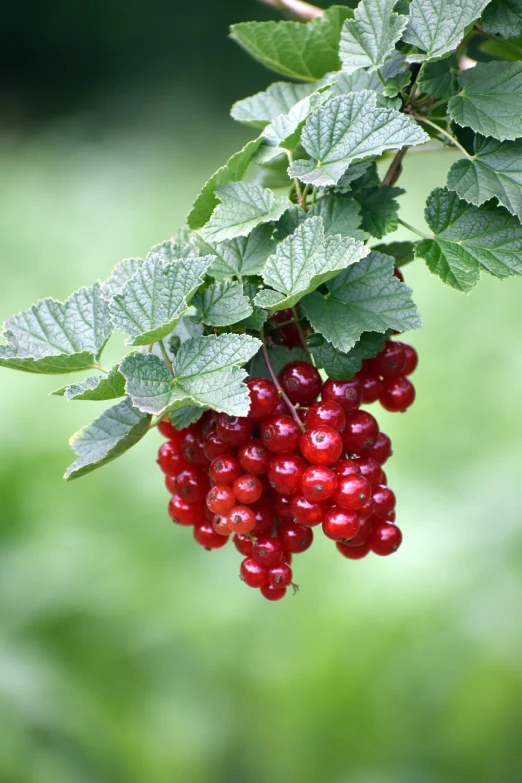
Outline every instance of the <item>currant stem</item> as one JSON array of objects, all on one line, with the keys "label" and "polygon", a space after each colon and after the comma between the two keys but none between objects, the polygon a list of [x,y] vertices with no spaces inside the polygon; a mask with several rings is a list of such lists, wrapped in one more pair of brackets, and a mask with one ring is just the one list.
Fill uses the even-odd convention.
[{"label": "currant stem", "polygon": [[428,119],[416,114],[412,114],[419,122],[423,122],[436,130],[444,136],[454,145],[455,145],[468,160],[473,161],[475,158],[475,156],[471,155],[450,133],[435,123]]},{"label": "currant stem", "polygon": [[310,362],[312,363],[312,357],[308,348],[305,335],[299,322],[299,317],[296,306],[291,307],[294,318],[294,322],[299,335],[299,337],[302,347],[306,354]]},{"label": "currant stem", "polygon": [[297,21],[305,22],[323,15],[324,10],[301,0],[258,0],[262,3],[281,11]]},{"label": "currant stem", "polygon": [[399,218],[398,217],[398,222],[403,226],[419,236],[426,239],[432,239],[433,237],[426,234],[417,229],[409,224],[405,221]]},{"label": "currant stem", "polygon": [[304,425],[300,419],[294,406],[282,388],[271,365],[265,340],[264,332],[262,329],[260,333],[262,341],[262,350],[264,358],[272,380],[277,389],[279,394],[286,404],[290,411],[292,416],[301,429],[304,430]]},{"label": "currant stem", "polygon": [[104,373],[108,375],[110,372],[110,370],[102,366],[98,363],[93,363],[92,368]]},{"label": "currant stem", "polygon": [[169,357],[163,341],[164,340],[159,340],[158,343],[164,360],[173,377],[174,373],[173,365]]},{"label": "currant stem", "polygon": [[399,178],[402,172],[402,162],[408,150],[407,146],[400,148],[396,154],[385,176],[382,181],[382,184],[390,186],[394,185]]}]

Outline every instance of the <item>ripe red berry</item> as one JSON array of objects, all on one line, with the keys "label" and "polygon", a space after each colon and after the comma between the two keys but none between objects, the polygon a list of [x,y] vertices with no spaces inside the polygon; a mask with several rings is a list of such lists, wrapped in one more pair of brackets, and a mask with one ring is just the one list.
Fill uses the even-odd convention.
[{"label": "ripe red berry", "polygon": [[205,437],[203,450],[205,455],[209,461],[213,461],[216,457],[231,453],[232,447],[224,442],[219,436],[216,431],[212,431]]},{"label": "ripe red berry", "polygon": [[300,449],[303,456],[310,464],[331,466],[340,459],[342,451],[342,440],[340,434],[332,428],[324,425],[320,425],[307,430],[301,437],[300,442]]},{"label": "ripe red berry", "polygon": [[161,470],[168,476],[175,476],[187,465],[182,455],[180,447],[173,442],[168,441],[168,442],[162,444],[158,452],[158,456],[157,461]]},{"label": "ripe red berry", "polygon": [[234,447],[238,447],[247,441],[251,435],[253,427],[253,422],[250,418],[232,416],[222,413],[219,417],[217,423],[217,433],[222,441]]},{"label": "ripe red berry", "polygon": [[269,582],[269,576],[268,569],[251,557],[248,557],[242,561],[240,568],[240,577],[249,587],[260,588],[267,586]]},{"label": "ripe red berry", "polygon": [[355,546],[350,543],[337,542],[336,546],[339,552],[345,557],[352,560],[357,560],[362,559],[368,555],[370,551],[370,546],[369,542],[358,546]]},{"label": "ripe red berry", "polygon": [[389,437],[384,432],[380,432],[376,442],[372,447],[365,452],[365,456],[371,456],[382,466],[392,454],[391,442]]},{"label": "ripe red berry", "polygon": [[255,525],[251,532],[255,537],[259,537],[271,533],[274,525],[274,510],[270,502],[267,498],[263,497],[249,507],[255,515]]},{"label": "ripe red berry", "polygon": [[262,565],[266,566],[267,568],[277,564],[282,560],[284,552],[283,546],[280,539],[272,536],[261,536],[253,543],[252,555],[255,560]]},{"label": "ripe red berry", "polygon": [[216,514],[213,518],[212,524],[214,531],[220,535],[229,536],[231,532],[228,526],[228,519],[227,515]]},{"label": "ripe red berry", "polygon": [[227,485],[232,485],[235,479],[239,476],[240,470],[240,466],[237,460],[230,455],[223,455],[214,459],[210,465],[209,470],[209,476],[216,484]]},{"label": "ripe red berry", "polygon": [[304,460],[300,457],[294,454],[283,454],[275,457],[271,460],[268,472],[268,479],[272,488],[282,495],[293,495],[299,488],[301,479],[306,467]]},{"label": "ripe red berry", "polygon": [[267,599],[271,601],[276,601],[280,600],[285,596],[286,592],[286,588],[282,587],[275,587],[271,585],[267,585],[269,586],[262,587],[260,591],[263,596]]},{"label": "ripe red berry", "polygon": [[260,439],[254,438],[248,441],[238,450],[238,458],[242,469],[248,473],[257,476],[266,473],[272,456],[263,445]]},{"label": "ripe red berry", "polygon": [[395,508],[396,500],[394,492],[388,487],[383,485],[379,485],[373,489],[372,498],[374,505],[374,516],[379,519],[385,519],[390,512]]},{"label": "ripe red berry", "polygon": [[306,499],[313,502],[318,501],[325,501],[332,497],[336,488],[338,479],[337,474],[329,467],[318,465],[312,465],[305,470],[301,478],[300,487],[302,493]]},{"label": "ripe red berry", "polygon": [[173,522],[183,526],[191,526],[205,521],[205,517],[202,503],[189,503],[176,494],[171,497],[168,508],[168,512]]},{"label": "ripe red berry", "polygon": [[228,525],[231,532],[245,534],[251,533],[256,525],[256,517],[252,509],[246,506],[235,506],[228,512]]},{"label": "ripe red berry", "polygon": [[175,484],[177,476],[170,476],[166,475],[165,478],[165,485],[168,491],[171,495],[176,493],[176,484]]},{"label": "ripe red berry", "polygon": [[291,584],[293,575],[291,568],[287,562],[282,562],[269,568],[269,584],[275,588],[284,588]]},{"label": "ripe red berry", "polygon": [[363,546],[369,542],[375,522],[374,518],[370,516],[370,517],[360,520],[360,526],[356,535],[349,542],[350,546],[354,547],[357,546]]},{"label": "ripe red berry", "polygon": [[227,542],[229,537],[227,536],[221,535],[214,530],[212,523],[206,520],[203,522],[195,525],[193,532],[195,541],[206,549],[217,549],[223,547]]},{"label": "ripe red berry", "polygon": [[346,413],[351,413],[360,407],[362,400],[362,387],[360,382],[356,377],[350,380],[341,380],[327,379],[322,388],[322,399],[332,401],[339,403]]},{"label": "ripe red berry", "polygon": [[370,484],[373,488],[379,484],[384,483],[382,479],[383,473],[381,466],[374,458],[366,454],[356,459],[355,462],[359,469],[360,473]]},{"label": "ripe red berry", "polygon": [[386,556],[391,554],[396,551],[400,547],[402,540],[402,534],[400,530],[396,525],[385,522],[379,521],[375,524],[369,543],[371,550],[376,554],[382,556]]},{"label": "ripe red berry", "polygon": [[401,376],[399,377],[389,378],[384,380],[382,390],[379,399],[382,406],[387,410],[391,412],[403,412],[412,405],[415,399],[415,388],[408,378]]},{"label": "ripe red berry", "polygon": [[333,497],[335,504],[348,511],[356,511],[363,506],[371,496],[371,487],[367,480],[361,476],[346,476],[339,478],[337,487]]},{"label": "ripe red berry", "polygon": [[277,519],[282,520],[292,520],[292,514],[290,508],[290,497],[276,493],[273,500],[274,508],[274,513]]},{"label": "ripe red berry", "polygon": [[337,462],[333,467],[339,477],[344,476],[353,476],[351,475],[360,476],[361,472],[359,465],[359,460],[347,459],[342,459]]},{"label": "ripe red berry", "polygon": [[395,377],[401,375],[405,365],[406,357],[403,349],[401,343],[388,340],[385,344],[384,348],[374,359],[372,364],[375,369],[377,374],[385,378]]},{"label": "ripe red berry", "polygon": [[418,355],[415,349],[410,345],[406,343],[401,342],[400,344],[404,352],[406,359],[402,374],[404,376],[408,376],[412,374],[416,369],[418,365]]},{"label": "ripe red berry", "polygon": [[357,510],[357,513],[361,521],[362,521],[370,517],[374,514],[374,506],[373,499],[369,498],[362,507]]},{"label": "ripe red berry", "polygon": [[236,500],[235,495],[231,487],[226,485],[215,485],[208,493],[206,499],[206,504],[209,510],[215,514],[225,515],[234,507]]},{"label": "ripe red berry", "polygon": [[360,520],[357,514],[334,506],[327,511],[323,520],[322,529],[325,535],[332,540],[341,541],[347,541],[353,538],[358,533],[360,526]]},{"label": "ripe red berry", "polygon": [[396,519],[396,513],[394,509],[387,514],[386,519],[387,522],[394,523]]},{"label": "ripe red berry", "polygon": [[249,390],[250,402],[249,418],[256,420],[262,419],[273,415],[277,406],[279,399],[278,391],[273,383],[269,380],[265,378],[260,377],[250,379],[246,384]]},{"label": "ripe red berry", "polygon": [[167,439],[173,442],[177,445],[181,445],[181,443],[186,433],[182,431],[178,431],[174,426],[171,421],[170,417],[168,416],[158,423],[158,428],[159,432]]},{"label": "ripe red berry", "polygon": [[346,420],[346,415],[344,410],[339,403],[332,400],[320,400],[310,407],[306,416],[306,426],[310,428],[320,425],[326,425],[331,427],[340,433],[344,431]]},{"label": "ripe red berry", "polygon": [[316,399],[320,393],[322,384],[321,377],[317,369],[310,363],[303,361],[295,361],[286,365],[279,374],[279,380],[284,391],[292,403],[306,406],[312,404]]},{"label": "ripe red berry", "polygon": [[234,482],[232,487],[237,501],[242,504],[251,504],[256,502],[261,497],[263,488],[261,483],[257,477],[247,474],[245,474],[238,477]]},{"label": "ripe red berry", "polygon": [[362,386],[363,402],[365,404],[370,404],[375,402],[378,400],[382,387],[382,379],[377,375],[368,373],[361,371],[357,376]]},{"label": "ripe red berry", "polygon": [[306,551],[311,545],[313,541],[313,530],[310,528],[291,521],[286,521],[279,526],[278,535],[283,545],[285,551],[296,554]]},{"label": "ripe red berry", "polygon": [[242,534],[234,534],[233,541],[235,546],[239,553],[246,557],[251,557],[252,553],[252,539],[248,535]]},{"label": "ripe red berry", "polygon": [[197,431],[192,431],[189,429],[182,442],[181,449],[183,456],[187,463],[198,466],[205,467],[208,465],[209,461],[204,451],[204,440],[202,434]]},{"label": "ripe red berry", "polygon": [[379,433],[379,428],[376,419],[368,412],[359,410],[347,417],[346,426],[342,436],[342,440],[345,451],[350,454],[360,454],[365,450],[372,447],[376,443]]},{"label": "ripe red berry", "polygon": [[301,493],[296,493],[291,497],[290,507],[294,520],[299,523],[308,527],[312,527],[321,523],[326,512],[326,507],[325,503],[318,501],[313,502],[309,500]]},{"label": "ripe red berry", "polygon": [[207,475],[200,469],[196,467],[187,467],[178,474],[175,480],[175,485],[177,494],[189,503],[194,503],[203,501],[208,490],[209,481]]},{"label": "ripe red berry", "polygon": [[287,415],[279,415],[265,422],[262,428],[261,437],[263,445],[270,451],[277,454],[290,453],[294,451],[299,444],[301,433],[300,427],[294,419]]}]

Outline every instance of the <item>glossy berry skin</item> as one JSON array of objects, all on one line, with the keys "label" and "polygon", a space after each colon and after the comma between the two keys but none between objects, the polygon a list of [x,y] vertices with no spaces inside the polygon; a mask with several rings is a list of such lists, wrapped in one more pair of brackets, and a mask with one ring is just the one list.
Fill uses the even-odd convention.
[{"label": "glossy berry skin", "polygon": [[175,443],[169,441],[162,444],[158,452],[158,456],[157,461],[161,470],[168,476],[175,476],[187,465],[182,455],[180,447],[175,445]]},{"label": "glossy berry skin", "polygon": [[379,399],[381,405],[387,410],[391,412],[403,412],[412,405],[415,400],[415,388],[408,378],[401,376],[400,377],[384,379],[383,386]]},{"label": "glossy berry skin", "polygon": [[208,489],[208,478],[202,469],[194,467],[187,467],[178,474],[175,480],[175,486],[177,494],[189,503],[196,503],[204,500]]},{"label": "glossy berry skin", "polygon": [[333,497],[334,503],[344,509],[350,511],[356,511],[363,506],[371,496],[371,487],[367,480],[361,476],[348,476],[339,478],[338,485]]},{"label": "glossy berry skin", "polygon": [[370,542],[357,546],[352,545],[349,543],[337,542],[336,546],[339,552],[345,557],[352,560],[358,560],[362,559],[368,555],[370,551]]},{"label": "glossy berry skin", "polygon": [[337,462],[333,468],[339,477],[350,476],[361,476],[361,471],[359,465],[359,461],[352,459],[342,459]]},{"label": "glossy berry skin", "polygon": [[199,503],[188,503],[182,498],[176,494],[171,497],[169,504],[168,512],[173,522],[183,526],[190,526],[201,523],[205,520],[203,505]]},{"label": "glossy berry skin", "polygon": [[301,553],[307,550],[312,545],[313,539],[313,530],[310,528],[291,521],[286,521],[279,526],[278,535],[283,545],[285,551],[295,554]]},{"label": "glossy berry skin", "polygon": [[219,416],[217,423],[217,434],[221,440],[231,446],[236,447],[240,446],[250,438],[253,427],[253,422],[250,418],[242,417],[230,416],[224,413]]},{"label": "glossy berry skin", "polygon": [[381,431],[374,446],[373,446],[365,452],[365,456],[372,456],[382,467],[392,454],[391,442],[389,437]]},{"label": "glossy berry skin", "polygon": [[182,454],[187,463],[201,467],[205,467],[210,463],[204,451],[204,440],[202,434],[196,431],[192,431],[189,429],[183,440],[181,447]]},{"label": "glossy berry skin", "polygon": [[418,365],[418,355],[415,349],[410,345],[406,343],[401,342],[400,344],[404,352],[406,359],[404,367],[402,373],[403,376],[408,376],[412,374],[416,369]]},{"label": "glossy berry skin", "polygon": [[229,444],[224,443],[217,433],[216,431],[212,431],[205,437],[203,449],[205,455],[209,461],[212,461],[219,456],[227,454],[231,454],[232,448]]},{"label": "glossy berry skin", "polygon": [[322,526],[323,533],[329,538],[336,541],[347,541],[353,538],[358,533],[360,526],[360,520],[357,514],[334,506],[327,511],[324,518]]},{"label": "glossy berry skin", "polygon": [[385,519],[390,512],[394,510],[396,503],[395,493],[388,487],[383,485],[379,485],[373,489],[372,498],[374,505],[374,516],[379,519]]},{"label": "glossy berry skin", "polygon": [[338,480],[337,474],[330,468],[326,466],[316,465],[312,465],[305,470],[300,481],[300,489],[305,498],[312,502],[321,501],[325,501],[332,497],[337,486]]},{"label": "glossy berry skin", "polygon": [[345,428],[346,420],[346,413],[339,403],[332,400],[320,400],[309,408],[306,418],[306,426],[310,428],[320,425],[325,425],[329,426],[341,434]]},{"label": "glossy berry skin", "polygon": [[228,540],[228,536],[221,535],[215,531],[211,522],[205,521],[195,525],[193,533],[197,543],[207,549],[218,549],[224,546]]},{"label": "glossy berry skin", "polygon": [[385,378],[397,377],[402,374],[405,365],[406,359],[404,351],[400,342],[390,340],[386,341],[384,349],[374,358],[372,364],[377,374]]},{"label": "glossy berry skin", "polygon": [[275,386],[270,380],[261,377],[249,379],[246,384],[249,390],[250,402],[249,419],[258,420],[274,415],[279,399],[278,391]]},{"label": "glossy berry skin", "polygon": [[257,477],[247,474],[243,474],[236,479],[232,486],[234,494],[238,503],[241,504],[250,504],[254,503],[261,498],[263,488],[261,483]]},{"label": "glossy berry skin", "polygon": [[367,404],[375,403],[378,399],[382,389],[382,381],[379,376],[372,374],[366,374],[362,372],[357,375],[362,387],[363,403]]},{"label": "glossy berry skin", "polygon": [[245,557],[251,557],[252,553],[252,546],[253,542],[249,536],[244,534],[235,534],[233,538],[233,542],[238,552]]},{"label": "glossy berry skin", "polygon": [[272,536],[261,536],[253,543],[252,555],[255,561],[268,568],[278,564],[283,558],[284,551],[282,543],[280,539]]},{"label": "glossy berry skin", "polygon": [[271,533],[274,525],[274,510],[269,500],[263,497],[249,507],[255,515],[255,525],[251,532],[256,537],[257,537]]},{"label": "glossy berry skin", "polygon": [[163,437],[171,441],[177,445],[181,445],[181,443],[186,433],[182,431],[177,430],[172,423],[168,416],[158,423],[158,430]]},{"label": "glossy berry skin", "polygon": [[357,533],[350,541],[350,546],[362,546],[368,544],[372,534],[375,522],[374,518],[371,516],[365,519],[361,519],[359,529]]},{"label": "glossy berry skin", "polygon": [[291,584],[293,576],[291,568],[287,562],[282,562],[269,568],[269,584],[275,588],[283,588],[288,586]]},{"label": "glossy berry skin", "polygon": [[308,527],[312,527],[321,523],[326,512],[326,507],[325,503],[318,501],[313,502],[306,499],[304,495],[300,493],[296,493],[291,497],[290,507],[293,519],[300,524]]},{"label": "glossy berry skin", "polygon": [[394,509],[393,511],[389,512],[386,517],[386,521],[390,523],[395,523],[396,517],[396,513]]},{"label": "glossy berry skin", "polygon": [[272,488],[281,495],[292,495],[299,489],[301,478],[306,468],[306,464],[302,458],[294,454],[283,454],[275,457],[271,460],[268,472],[268,479]]},{"label": "glossy berry skin", "polygon": [[238,461],[230,455],[223,455],[214,459],[210,465],[209,470],[210,479],[216,484],[231,486],[238,477],[240,473],[240,466]]},{"label": "glossy berry skin", "polygon": [[242,561],[240,568],[240,577],[245,584],[253,588],[261,588],[269,585],[269,573],[267,568],[251,557],[248,557]]},{"label": "glossy berry skin", "polygon": [[321,390],[322,384],[321,377],[317,369],[310,363],[303,361],[295,361],[286,365],[279,374],[279,380],[282,388],[292,403],[307,406],[312,404],[317,398]]},{"label": "glossy berry skin", "polygon": [[216,514],[213,518],[212,524],[214,531],[220,535],[225,536],[229,536],[231,532],[228,526],[228,519],[227,515]]},{"label": "glossy berry skin", "polygon": [[235,494],[230,486],[224,485],[215,485],[208,493],[206,497],[206,504],[211,513],[224,515],[228,513],[234,506],[236,502]]},{"label": "glossy berry skin", "polygon": [[350,454],[361,454],[367,449],[372,447],[376,443],[379,433],[379,428],[376,419],[368,412],[359,410],[347,417],[346,426],[342,436],[343,445],[346,452]]},{"label": "glossy berry skin", "polygon": [[402,534],[400,530],[396,525],[380,521],[375,524],[369,543],[371,550],[376,554],[382,556],[386,556],[395,552],[400,546],[402,542]]},{"label": "glossy berry skin", "polygon": [[356,377],[350,380],[341,380],[327,379],[322,388],[322,399],[336,402],[341,405],[344,411],[349,414],[358,409],[362,402],[362,387],[360,382]]},{"label": "glossy berry skin", "polygon": [[383,473],[381,466],[374,458],[365,454],[357,459],[355,462],[359,469],[361,475],[370,483],[371,487],[374,487],[384,482],[382,481]]},{"label": "glossy berry skin", "polygon": [[300,442],[300,449],[303,456],[311,465],[324,465],[328,466],[332,465],[338,461],[342,453],[343,446],[340,434],[332,428],[324,425],[320,425],[307,430],[301,437]]},{"label": "glossy berry skin", "polygon": [[261,439],[264,446],[273,453],[280,454],[294,452],[298,446],[301,436],[301,431],[299,426],[295,420],[290,416],[286,415],[278,415],[263,424],[261,435]]},{"label": "glossy berry skin", "polygon": [[238,454],[239,464],[244,472],[257,476],[261,475],[267,472],[272,456],[268,450],[263,445],[260,439],[254,438],[248,441],[239,449]]},{"label": "glossy berry skin", "polygon": [[292,520],[292,514],[290,508],[290,497],[278,494],[277,492],[273,501],[274,509],[274,513],[277,519],[281,521],[286,520]]},{"label": "glossy berry skin", "polygon": [[373,499],[369,498],[362,507],[357,510],[357,514],[362,522],[363,521],[370,517],[374,514],[374,506]]},{"label": "glossy berry skin", "polygon": [[276,601],[280,600],[285,596],[286,592],[286,588],[282,587],[275,587],[269,584],[268,586],[262,587],[260,591],[263,596],[267,599],[271,601]]},{"label": "glossy berry skin", "polygon": [[176,494],[176,481],[177,475],[175,476],[170,476],[166,475],[165,478],[165,485],[168,491],[171,495]]},{"label": "glossy berry skin", "polygon": [[228,525],[231,532],[236,533],[247,534],[252,532],[256,523],[256,516],[252,509],[246,506],[235,506],[228,512]]}]

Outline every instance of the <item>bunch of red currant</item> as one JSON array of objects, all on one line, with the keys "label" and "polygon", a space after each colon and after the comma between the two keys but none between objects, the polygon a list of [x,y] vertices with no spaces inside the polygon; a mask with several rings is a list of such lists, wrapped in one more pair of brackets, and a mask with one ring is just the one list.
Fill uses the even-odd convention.
[{"label": "bunch of red currant", "polygon": [[321,524],[324,535],[335,542],[340,553],[353,561],[364,557],[371,551],[378,555],[389,555],[401,545],[402,533],[395,523],[395,498],[382,467],[391,454],[391,443],[372,415],[359,406],[379,400],[388,411],[405,411],[414,401],[415,391],[408,377],[418,364],[415,349],[401,342],[388,340],[376,358],[364,362],[361,371],[351,380],[323,380],[313,364],[299,360],[286,365],[274,382],[260,376],[247,381],[251,403],[249,415],[243,418],[207,411],[199,421],[181,432],[175,429],[167,418],[158,427],[167,440],[159,450],[158,462],[166,477],[166,485],[171,495],[169,514],[176,524],[193,527],[195,541],[207,549],[221,548],[231,536],[243,559],[240,570],[241,579],[249,586],[258,588],[268,600],[279,600],[293,584],[291,557],[308,549],[313,541],[313,528]]}]

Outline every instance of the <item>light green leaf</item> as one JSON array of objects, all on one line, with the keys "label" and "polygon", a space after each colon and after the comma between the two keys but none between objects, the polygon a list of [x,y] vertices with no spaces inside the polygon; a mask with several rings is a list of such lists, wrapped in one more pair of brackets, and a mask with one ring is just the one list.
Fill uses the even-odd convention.
[{"label": "light green leaf", "polygon": [[498,34],[505,38],[512,38],[522,35],[522,0],[493,0],[487,7],[484,12],[482,17],[481,28],[491,34]]},{"label": "light green leaf", "polygon": [[330,96],[329,90],[315,92],[299,101],[288,113],[279,115],[264,130],[264,136],[273,144],[285,149],[292,150],[297,146],[305,122],[312,112],[327,101]]},{"label": "light green leaf", "polygon": [[317,366],[324,369],[328,377],[335,379],[350,379],[360,370],[363,360],[375,357],[382,349],[386,340],[386,334],[381,334],[374,332],[365,332],[351,350],[346,353],[340,351],[319,334],[313,335],[309,339],[308,343],[315,362]]},{"label": "light green leaf", "polygon": [[153,354],[132,353],[125,358],[119,368],[126,378],[126,389],[137,408],[145,412],[161,415],[186,405],[193,405],[243,417],[248,413],[250,402],[247,387],[242,383],[247,373],[239,366],[244,364],[258,351],[261,344],[259,340],[249,335],[225,334],[191,338],[182,344],[174,360],[174,377],[161,359]]},{"label": "light green leaf", "polygon": [[404,189],[393,186],[380,185],[375,187],[365,187],[355,190],[353,195],[360,207],[363,229],[375,238],[380,239],[387,234],[395,231],[398,227],[398,217],[399,205],[395,198],[405,193]]},{"label": "light green leaf", "polygon": [[154,256],[159,256],[164,263],[167,263],[182,258],[193,257],[198,254],[189,242],[180,243],[176,239],[171,238],[153,246],[147,255],[147,260]]},{"label": "light green leaf", "polygon": [[378,108],[376,105],[377,95],[370,91],[362,91],[333,98],[311,115],[304,126],[301,141],[302,145],[316,163],[316,169],[307,174],[301,174],[300,179],[305,182],[317,182],[317,177],[321,177],[321,184],[336,185],[352,161],[377,155],[386,150],[408,145],[422,144],[430,138],[413,119],[393,109]]},{"label": "light green leaf", "polygon": [[406,56],[410,62],[419,62],[431,59],[436,59],[456,48],[464,36],[466,29],[479,16],[490,0],[412,0],[410,7],[410,18],[403,40],[422,50],[426,54],[413,54]]},{"label": "light green leaf", "polygon": [[480,205],[494,197],[513,214],[522,219],[522,140],[502,142],[477,135],[474,140],[475,160],[459,160],[449,170],[447,186],[450,190],[454,190],[461,198],[476,205]]},{"label": "light green leaf", "polygon": [[500,140],[514,140],[522,135],[522,62],[490,62],[488,63],[479,63],[474,67],[461,73],[457,79],[462,91],[449,101],[448,110],[451,117],[459,126],[468,127],[485,136],[492,136]]},{"label": "light green leaf", "polygon": [[149,431],[150,416],[145,415],[134,408],[130,400],[127,398],[116,405],[106,410],[101,416],[71,437],[70,444],[78,457],[67,470],[64,476],[65,480],[71,480],[84,475],[120,456],[138,442]]},{"label": "light green leaf", "polygon": [[111,301],[109,306],[113,324],[129,335],[128,345],[144,345],[152,343],[168,335],[186,311],[190,302],[191,297],[201,283],[203,277],[214,258],[210,256],[186,258],[166,264],[157,255],[149,258]]},{"label": "light green leaf", "polygon": [[248,298],[243,292],[243,286],[238,282],[226,281],[211,284],[206,290],[196,293],[193,300],[193,305],[197,311],[198,319],[205,324],[215,326],[224,326],[234,324],[250,316],[253,310]]},{"label": "light green leaf", "polygon": [[[289,363],[295,361],[308,361],[307,355],[303,349],[299,348],[288,348],[285,346],[273,346],[268,348],[268,353],[271,366],[276,376]],[[249,373],[251,377],[263,377],[268,379],[272,378],[265,360],[262,351],[259,351],[252,360]]]},{"label": "light green leaf", "polygon": [[422,240],[416,244],[416,256],[424,258],[430,270],[448,284],[460,291],[468,292],[478,283],[482,269],[499,278],[522,273],[522,227],[519,221],[504,209],[489,202],[477,207],[459,199],[456,193],[439,188],[430,193],[426,206],[425,217],[435,235],[434,239]]},{"label": "light green leaf", "polygon": [[406,26],[408,18],[393,12],[396,0],[361,0],[354,13],[354,19],[345,21],[341,31],[340,46],[339,52],[343,70],[347,72],[352,72],[362,68],[380,69],[394,49],[396,43],[400,38]]},{"label": "light green leaf", "polygon": [[216,189],[216,193],[221,202],[216,208],[209,221],[200,232],[205,241],[220,242],[240,236],[247,236],[257,225],[277,220],[292,203],[285,197],[277,197],[269,190],[256,185],[240,182],[231,182]]},{"label": "light green leaf", "polygon": [[188,405],[190,406],[184,406],[172,412],[170,415],[171,420],[176,429],[183,430],[200,419],[206,409],[204,408]]},{"label": "light green leaf", "polygon": [[38,302],[25,311],[14,316],[3,324],[3,336],[8,344],[0,346],[0,366],[36,373],[58,374],[91,368],[97,361],[112,331],[107,302],[102,298],[100,284],[96,283],[90,288],[81,288],[63,302],[48,298]]},{"label": "light green leaf", "polygon": [[332,97],[343,94],[347,94],[351,92],[359,92],[363,90],[371,90],[379,94],[382,93],[384,82],[398,75],[405,65],[405,58],[396,51],[392,56],[379,71],[381,79],[375,70],[371,72],[362,69],[349,73],[343,70],[333,74],[329,80],[329,85]]},{"label": "light green leaf", "polygon": [[396,266],[401,266],[411,262],[414,258],[414,251],[415,247],[414,243],[407,241],[398,241],[384,244],[379,244],[373,247],[373,250],[393,257],[395,261]]},{"label": "light green leaf", "polygon": [[76,400],[103,401],[123,397],[125,393],[125,380],[119,371],[118,365],[112,369],[108,375],[99,375],[90,377],[77,384],[70,384],[52,393],[58,396],[65,396],[67,400]]},{"label": "light green leaf", "polygon": [[127,282],[133,277],[136,272],[143,264],[144,260],[140,258],[127,258],[119,262],[114,268],[110,276],[101,286],[101,293],[104,298],[108,300],[120,292]]},{"label": "light green leaf", "polygon": [[263,128],[281,114],[286,114],[300,101],[316,89],[316,84],[296,84],[288,82],[275,82],[265,90],[245,99],[238,101],[232,106],[231,115],[235,120],[256,128]]},{"label": "light green leaf", "polygon": [[266,309],[277,310],[289,308],[296,304],[303,296],[334,276],[340,270],[358,261],[369,253],[369,249],[360,242],[350,237],[332,236],[326,237],[321,217],[311,217],[299,226],[294,233],[279,244],[275,254],[269,258],[263,272],[263,283],[276,291],[263,290],[256,296],[255,304]]},{"label": "light green leaf", "polygon": [[207,272],[217,280],[222,280],[236,276],[258,275],[262,270],[268,257],[275,251],[276,241],[272,238],[273,227],[268,224],[255,227],[247,237],[240,237],[220,243],[209,242],[199,233],[194,234],[193,240],[196,246],[204,253],[213,255],[217,258],[211,265]]},{"label": "light green leaf", "polygon": [[434,98],[441,99],[447,101],[458,92],[457,75],[459,71],[458,61],[454,55],[452,55],[443,59],[425,64],[420,73],[418,80],[418,84],[422,92]]},{"label": "light green leaf", "polygon": [[305,24],[299,22],[287,21],[249,22],[236,24],[231,27],[231,37],[251,55],[266,67],[284,76],[307,82],[315,82],[329,72],[339,70],[340,66],[338,51],[341,26],[347,17],[351,17],[353,11],[343,6],[332,6],[322,15]]},{"label": "light green leaf", "polygon": [[360,207],[358,203],[352,199],[344,198],[329,197],[318,200],[314,206],[307,212],[309,217],[317,216],[322,218],[325,236],[329,236],[337,234],[346,237],[350,237],[364,241],[367,237],[366,232],[360,229],[362,219]]},{"label": "light green leaf", "polygon": [[370,331],[383,333],[390,329],[401,331],[418,328],[421,324],[416,308],[411,298],[411,290],[393,275],[394,259],[374,251],[369,255],[358,263],[341,272],[327,283],[328,295],[324,296],[317,291],[304,298],[301,302],[301,306],[314,330],[322,335],[339,350],[346,353],[351,350],[364,332]]}]

